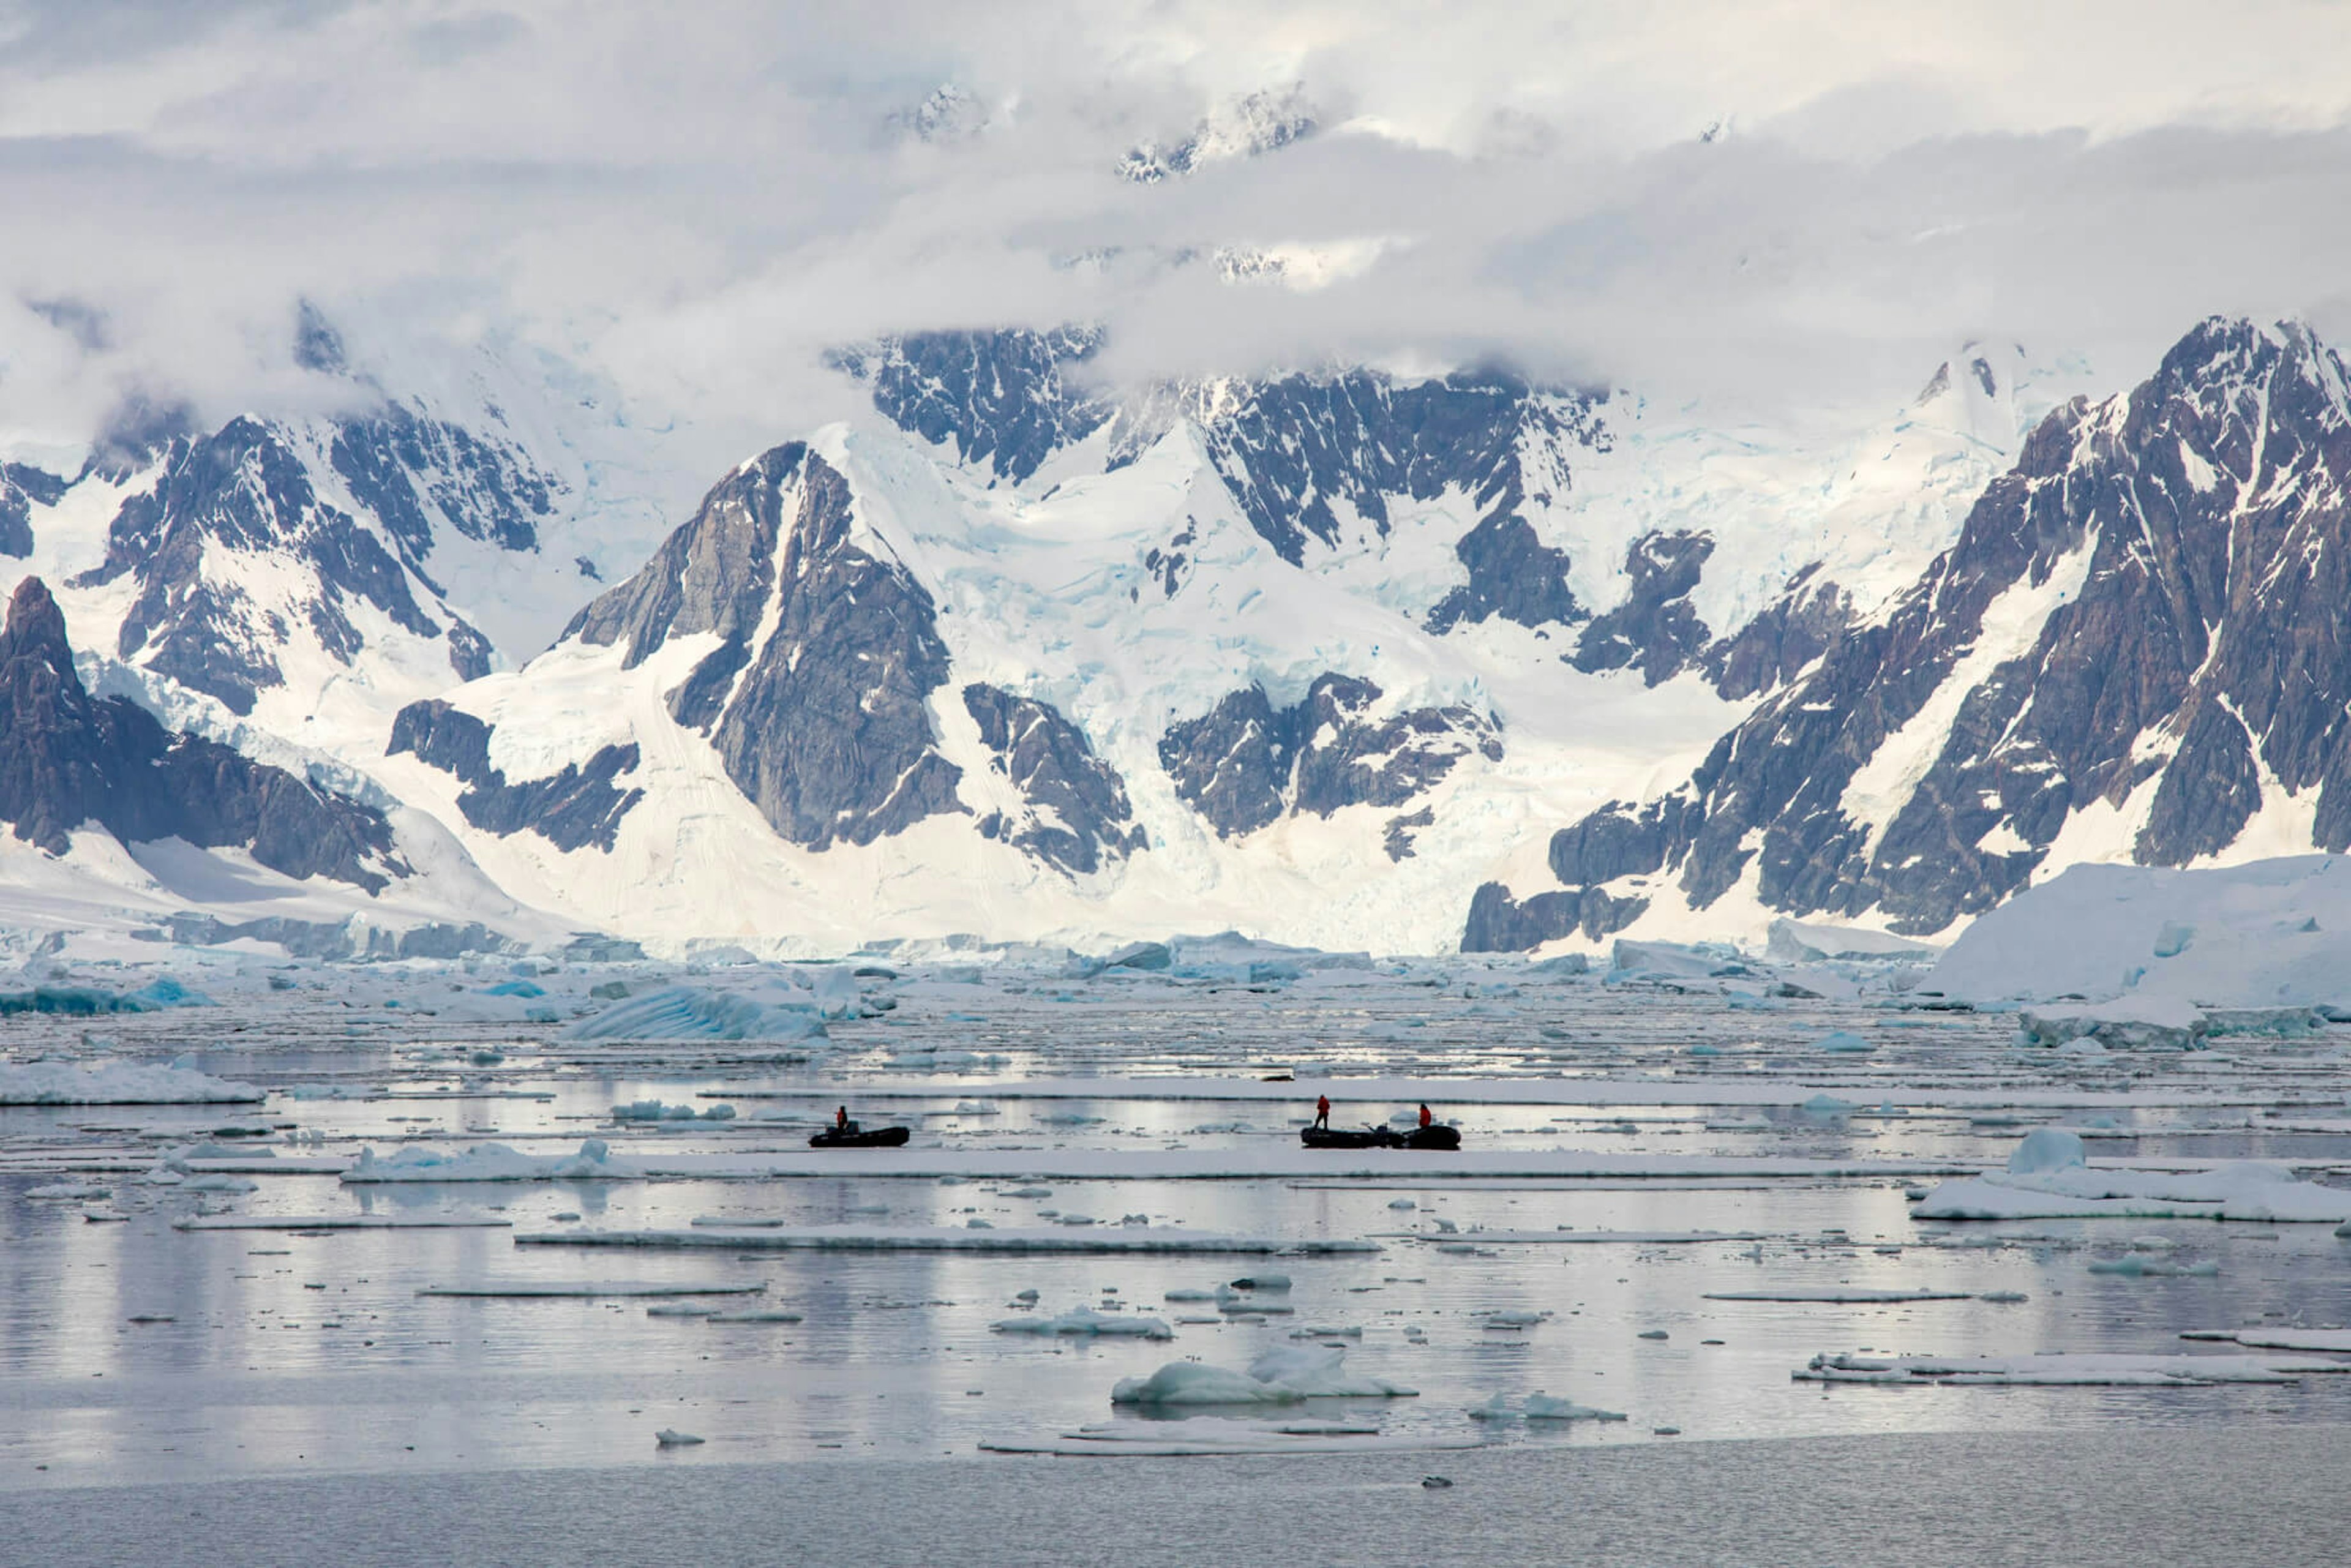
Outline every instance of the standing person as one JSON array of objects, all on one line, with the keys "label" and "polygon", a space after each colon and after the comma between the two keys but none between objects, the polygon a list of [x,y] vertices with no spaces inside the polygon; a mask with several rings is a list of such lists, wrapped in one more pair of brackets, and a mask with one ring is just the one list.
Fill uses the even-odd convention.
[{"label": "standing person", "polygon": [[1327,1130],[1331,1103],[1326,1094],[1319,1094],[1316,1108],[1315,1126]]},{"label": "standing person", "polygon": [[1418,1106],[1418,1126],[1424,1130],[1432,1125],[1433,1118],[1431,1109],[1425,1102]]},{"label": "standing person", "polygon": [[836,1117],[836,1131],[846,1132],[848,1128],[849,1123],[846,1113],[845,1105],[837,1107]]}]

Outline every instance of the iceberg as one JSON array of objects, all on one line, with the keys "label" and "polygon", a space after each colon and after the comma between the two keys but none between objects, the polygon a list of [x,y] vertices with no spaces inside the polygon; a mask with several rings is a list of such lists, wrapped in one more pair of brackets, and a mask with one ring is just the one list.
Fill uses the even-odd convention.
[{"label": "iceberg", "polygon": [[379,1158],[371,1145],[362,1147],[357,1163],[340,1176],[346,1184],[421,1182],[633,1179],[644,1176],[642,1166],[612,1155],[602,1139],[585,1139],[577,1154],[567,1156],[533,1156],[499,1143],[486,1143],[458,1152],[408,1145]]},{"label": "iceberg", "polygon": [[0,1105],[32,1105],[222,1103],[258,1103],[266,1098],[265,1092],[256,1086],[217,1079],[189,1067],[111,1063],[87,1069],[67,1061],[38,1061],[17,1064],[0,1064]]},{"label": "iceberg", "polygon": [[747,993],[692,986],[672,986],[621,1000],[562,1030],[561,1040],[580,1043],[615,1041],[652,1043],[705,1041],[788,1043],[824,1040],[826,1032],[816,1000],[796,988],[773,987],[761,993]]},{"label": "iceberg", "polygon": [[1343,1348],[1314,1345],[1286,1345],[1269,1350],[1253,1361],[1246,1373],[1195,1362],[1168,1363],[1147,1377],[1123,1379],[1113,1387],[1113,1404],[1153,1406],[1285,1404],[1322,1397],[1413,1397],[1417,1392],[1381,1378],[1346,1373]]}]

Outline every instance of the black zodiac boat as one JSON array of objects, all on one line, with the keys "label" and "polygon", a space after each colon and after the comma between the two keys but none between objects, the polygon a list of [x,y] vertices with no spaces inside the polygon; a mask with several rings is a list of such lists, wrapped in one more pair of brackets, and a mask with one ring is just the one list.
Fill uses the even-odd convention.
[{"label": "black zodiac boat", "polygon": [[852,1121],[843,1125],[828,1128],[810,1136],[809,1142],[812,1148],[896,1147],[905,1145],[910,1136],[910,1129],[904,1126],[883,1127],[867,1131]]},{"label": "black zodiac boat", "polygon": [[1359,1130],[1332,1129],[1310,1125],[1301,1129],[1301,1143],[1308,1148],[1353,1149],[1367,1148],[1395,1148],[1443,1151],[1458,1150],[1461,1141],[1459,1130],[1450,1125],[1434,1124],[1402,1133],[1390,1128],[1370,1127]]}]

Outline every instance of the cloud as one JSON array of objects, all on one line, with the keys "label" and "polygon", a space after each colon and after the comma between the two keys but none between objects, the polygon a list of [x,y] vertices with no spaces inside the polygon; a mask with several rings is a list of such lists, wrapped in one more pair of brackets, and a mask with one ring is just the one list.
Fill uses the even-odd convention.
[{"label": "cloud", "polygon": [[[1481,361],[1747,406],[1873,405],[1905,394],[1955,340],[1991,333],[2091,358],[2122,385],[2204,313],[2309,314],[2326,330],[2351,327],[2339,257],[2351,239],[2351,6],[2256,0],[2225,19],[2189,5],[1242,5],[1204,0],[778,9],[726,0],[679,9],[563,1],[87,5],[76,0],[0,1],[0,432],[89,433],[128,395],[189,400],[206,419],[321,395],[291,361],[297,298],[320,300],[363,355],[368,344],[511,332],[588,366],[653,413],[696,421],[747,446],[831,416],[849,394],[819,364],[826,345],[913,327],[1100,319],[1113,329],[1106,370],[1134,379],[1358,360],[1413,367]],[[1311,104],[1319,133],[1259,157],[1224,159],[1146,188],[1113,172],[1138,142],[1175,145],[1253,92]],[[950,81],[976,104],[934,141],[911,134],[916,107]],[[1227,277],[1233,253],[1285,256],[1311,291]]]}]

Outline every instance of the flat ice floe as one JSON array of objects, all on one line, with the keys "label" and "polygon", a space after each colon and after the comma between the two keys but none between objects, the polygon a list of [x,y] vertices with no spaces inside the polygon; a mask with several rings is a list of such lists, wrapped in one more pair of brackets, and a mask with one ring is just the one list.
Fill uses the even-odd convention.
[{"label": "flat ice floe", "polygon": [[1693,1245],[1736,1242],[1755,1242],[1771,1239],[1763,1233],[1739,1231],[1610,1231],[1473,1229],[1466,1231],[1426,1231],[1411,1233],[1411,1239],[1440,1242],[1510,1245]]},{"label": "flat ice floe", "polygon": [[990,1437],[978,1443],[982,1451],[1074,1458],[1207,1457],[1220,1455],[1327,1454],[1452,1450],[1479,1446],[1479,1439],[1429,1435],[1386,1435],[1374,1426],[1316,1421],[1251,1422],[1223,1417],[1196,1416],[1181,1420],[1122,1420],[1084,1427],[1037,1439]]},{"label": "flat ice floe", "polygon": [[2090,1168],[2078,1134],[2061,1129],[2040,1127],[2028,1135],[2003,1170],[1940,1184],[1911,1210],[1915,1219],[1989,1220],[2070,1218],[2203,1218],[2239,1221],[2332,1223],[2351,1219],[2351,1189],[2327,1187],[2296,1179],[2287,1167],[2259,1161],[2231,1162],[2192,1174]]},{"label": "flat ice floe", "polygon": [[2296,1382],[2304,1375],[2351,1373],[2351,1363],[2279,1355],[2052,1353],[2007,1356],[1885,1357],[1848,1354],[1821,1355],[1792,1375],[1796,1380],[1841,1383],[2059,1386],[2198,1386],[2228,1384],[2278,1384]]},{"label": "flat ice floe", "polygon": [[1922,1289],[1882,1289],[1833,1286],[1829,1287],[1786,1287],[1704,1293],[1702,1299],[1720,1301],[1844,1304],[1896,1303],[1970,1300],[1974,1292]]},{"label": "flat ice floe", "polygon": [[2235,1343],[2251,1348],[2351,1354],[2351,1329],[2244,1328],[2236,1330],[2190,1331],[2181,1333],[2183,1339]]},{"label": "flat ice floe", "polygon": [[513,1222],[507,1218],[479,1215],[339,1214],[261,1216],[237,1215],[204,1215],[184,1217],[172,1222],[175,1228],[193,1231],[279,1231],[475,1228],[509,1228]]},{"label": "flat ice floe", "polygon": [[467,1182],[567,1179],[573,1180],[635,1179],[648,1173],[633,1162],[612,1156],[602,1139],[584,1140],[576,1155],[566,1156],[532,1156],[499,1143],[485,1143],[458,1152],[409,1144],[381,1158],[369,1147],[363,1147],[357,1162],[340,1175],[344,1183]]},{"label": "flat ice floe", "polygon": [[1130,1337],[1158,1341],[1172,1340],[1174,1333],[1165,1321],[1155,1317],[1109,1312],[1081,1307],[1058,1315],[1018,1317],[998,1320],[989,1326],[996,1333],[1040,1336]]},{"label": "flat ice floe", "polygon": [[575,1230],[523,1233],[514,1238],[517,1245],[745,1250],[1105,1255],[1216,1254],[1322,1256],[1373,1254],[1381,1251],[1378,1242],[1355,1239],[1243,1237],[1186,1232],[1171,1228],[1123,1227],[1073,1230],[1062,1228],[972,1230],[959,1227],[747,1227],[737,1228],[697,1223],[690,1229]]},{"label": "flat ice floe", "polygon": [[1584,1406],[1537,1391],[1514,1403],[1507,1395],[1498,1393],[1485,1404],[1469,1407],[1468,1413],[1471,1419],[1487,1422],[1529,1421],[1619,1423],[1629,1420],[1625,1414]]},{"label": "flat ice floe", "polygon": [[1325,1397],[1355,1398],[1415,1397],[1418,1392],[1381,1377],[1348,1373],[1343,1366],[1346,1351],[1337,1346],[1290,1345],[1268,1350],[1253,1360],[1246,1373],[1196,1362],[1169,1362],[1147,1377],[1122,1379],[1113,1389],[1113,1404],[1148,1406],[1279,1405]]},{"label": "flat ice floe", "polygon": [[502,1299],[583,1299],[763,1294],[768,1287],[764,1282],[712,1284],[631,1281],[551,1281],[508,1280],[422,1287],[415,1293],[423,1297]]},{"label": "flat ice floe", "polygon": [[266,1092],[256,1086],[217,1079],[190,1067],[108,1063],[88,1068],[64,1060],[0,1064],[0,1105],[52,1105],[247,1103],[264,1101]]}]

